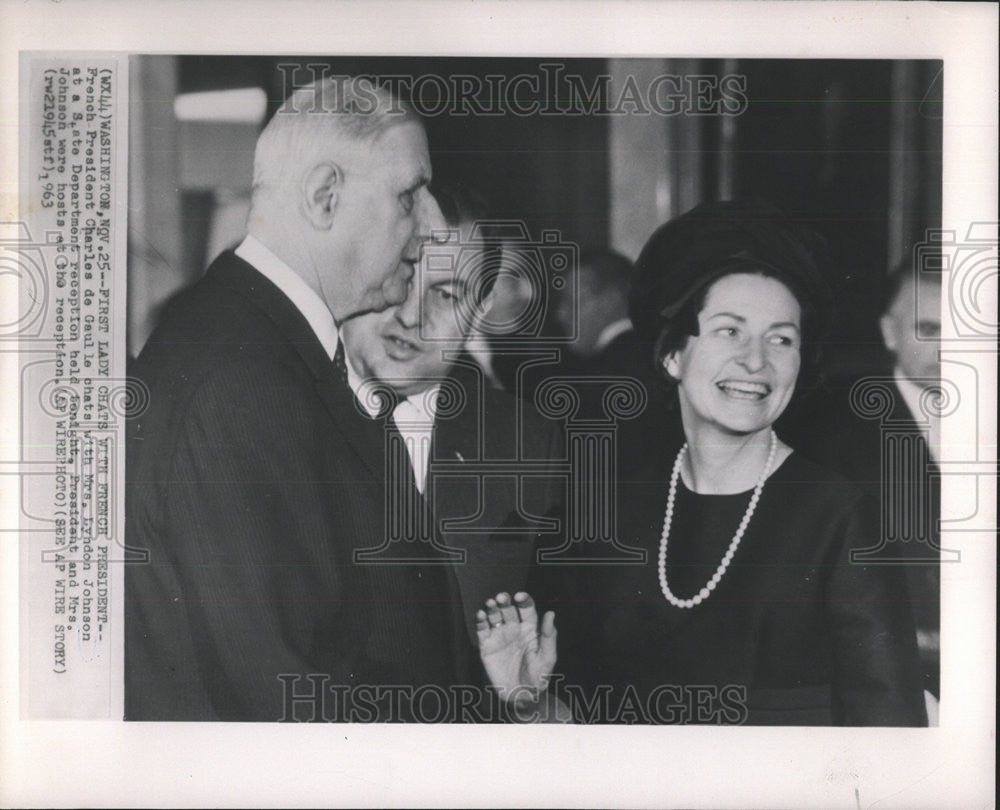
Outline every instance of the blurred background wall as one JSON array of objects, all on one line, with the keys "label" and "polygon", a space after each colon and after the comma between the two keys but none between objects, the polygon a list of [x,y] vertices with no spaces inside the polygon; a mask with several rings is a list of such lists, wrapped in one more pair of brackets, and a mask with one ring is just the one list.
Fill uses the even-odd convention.
[{"label": "blurred background wall", "polygon": [[[837,295],[832,376],[850,377],[874,367],[873,347],[880,346],[876,322],[880,280],[941,217],[941,62],[870,60],[569,59],[195,56],[136,56],[131,63],[129,275],[129,355],[135,356],[145,342],[166,299],[198,279],[215,255],[242,239],[251,183],[253,147],[258,131],[288,93],[291,65],[303,81],[323,69],[331,74],[472,76],[489,85],[489,77],[544,74],[560,68],[584,89],[599,88],[590,109],[585,103],[558,114],[462,114],[454,109],[426,116],[435,180],[467,182],[487,194],[497,217],[523,219],[534,237],[551,228],[582,247],[613,247],[633,259],[655,226],[705,200],[760,195],[821,231],[830,243]],[[661,76],[690,77],[681,114],[663,115],[623,103],[631,87],[644,88]],[[699,91],[727,76],[744,77],[746,105],[736,115],[720,115],[718,106],[698,110]],[[531,99],[527,87],[521,96],[527,106],[558,108],[562,98]],[[421,109],[435,110],[434,98],[424,98]]]}]

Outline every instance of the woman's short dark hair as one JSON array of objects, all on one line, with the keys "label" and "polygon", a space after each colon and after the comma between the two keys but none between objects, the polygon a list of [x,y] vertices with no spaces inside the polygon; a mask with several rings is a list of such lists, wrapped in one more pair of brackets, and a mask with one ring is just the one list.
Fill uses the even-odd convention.
[{"label": "woman's short dark hair", "polygon": [[712,284],[728,275],[748,273],[773,278],[786,286],[801,307],[802,361],[796,393],[804,392],[818,381],[820,350],[825,337],[828,300],[825,245],[818,235],[790,219],[778,209],[760,200],[705,203],[659,227],[648,240],[636,263],[629,303],[630,317],[643,341],[654,347],[652,359],[659,373],[667,379],[662,360],[671,352],[683,347],[689,337],[699,335],[698,317]]}]

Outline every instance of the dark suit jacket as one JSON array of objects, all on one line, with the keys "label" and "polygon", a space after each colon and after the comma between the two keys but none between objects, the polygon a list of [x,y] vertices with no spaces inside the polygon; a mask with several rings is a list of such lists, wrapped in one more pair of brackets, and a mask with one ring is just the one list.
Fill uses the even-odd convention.
[{"label": "dark suit jacket", "polygon": [[653,346],[641,339],[633,328],[616,337],[598,352],[588,357],[570,355],[560,372],[583,380],[590,379],[590,383],[580,382],[577,387],[581,400],[580,417],[585,418],[606,419],[603,399],[606,387],[599,381],[604,378],[628,377],[638,381],[645,389],[646,403],[644,410],[631,419],[621,420],[617,423],[617,477],[626,476],[646,464],[649,454],[683,441],[683,433],[675,392],[658,376],[653,363]]},{"label": "dark suit jacket", "polygon": [[345,710],[360,709],[355,719],[406,720],[408,707],[339,695],[325,686],[445,685],[467,681],[472,659],[452,568],[448,565],[358,565],[353,552],[379,546],[386,534],[382,427],[360,416],[348,387],[334,378],[332,365],[304,317],[271,282],[230,252],[214,262],[203,281],[173,302],[133,368],[149,389],[149,409],[131,423],[127,449],[126,536],[131,548],[148,551],[148,563],[126,566],[126,718],[154,720],[279,720],[289,715],[289,683],[300,696],[314,691],[337,699],[298,703],[298,719],[346,719]]},{"label": "dark suit jacket", "polygon": [[653,375],[652,347],[641,340],[635,330],[630,329],[618,335],[595,354],[578,362],[581,371],[594,375],[609,375],[630,376],[640,379],[647,379]]},{"label": "dark suit jacket", "polygon": [[870,389],[878,395],[868,400],[870,406],[885,406],[885,413],[874,418],[862,418],[850,408],[850,388],[837,392],[832,417],[819,423],[825,427],[804,436],[801,443],[803,452],[844,475],[862,488],[867,497],[867,505],[882,531],[873,544],[882,538],[886,540],[885,546],[871,556],[888,562],[904,558],[906,562],[896,562],[905,572],[915,624],[922,637],[920,652],[924,688],[939,697],[940,650],[932,641],[940,631],[940,473],[930,454],[921,430],[908,409],[901,393],[888,372]]},{"label": "dark suit jacket", "polygon": [[436,419],[426,497],[431,501],[440,540],[448,547],[462,552],[464,559],[454,562],[469,638],[475,640],[475,611],[485,600],[501,591],[515,592],[526,588],[528,571],[534,557],[536,537],[545,535],[548,520],[559,515],[564,501],[565,478],[555,469],[564,456],[563,425],[557,421],[543,418],[527,401],[489,386],[480,367],[470,357],[460,358],[450,376],[464,394],[464,404],[452,417]]}]

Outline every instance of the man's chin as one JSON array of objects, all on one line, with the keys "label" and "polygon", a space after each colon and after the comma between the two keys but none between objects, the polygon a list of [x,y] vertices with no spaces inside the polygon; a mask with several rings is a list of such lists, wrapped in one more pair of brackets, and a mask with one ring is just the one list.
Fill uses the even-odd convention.
[{"label": "man's chin", "polygon": [[400,396],[407,397],[421,393],[440,383],[446,375],[446,371],[438,368],[430,369],[422,369],[418,364],[394,363],[380,370],[380,378],[391,384],[395,392]]},{"label": "man's chin", "polygon": [[427,390],[438,382],[435,380],[416,380],[411,384],[400,384],[400,381],[407,379],[406,377],[400,378],[398,377],[393,380],[393,388],[396,394],[404,398],[420,394]]},{"label": "man's chin", "polygon": [[418,392],[422,388],[418,382],[419,372],[406,363],[397,361],[387,357],[383,357],[381,362],[372,370],[377,379],[390,386],[396,394],[405,397]]}]

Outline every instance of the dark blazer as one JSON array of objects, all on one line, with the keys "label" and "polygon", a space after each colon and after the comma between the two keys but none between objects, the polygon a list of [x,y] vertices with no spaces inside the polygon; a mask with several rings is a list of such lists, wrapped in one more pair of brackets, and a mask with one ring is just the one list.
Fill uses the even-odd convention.
[{"label": "dark blazer", "polygon": [[867,408],[867,419],[850,407],[851,387],[836,392],[832,418],[823,420],[824,430],[814,430],[801,438],[802,451],[856,483],[866,494],[873,521],[882,528],[879,537],[887,542],[869,557],[904,569],[916,627],[920,634],[920,653],[924,688],[939,697],[940,652],[937,640],[940,630],[940,470],[932,458],[920,427],[913,418],[890,372],[856,383],[868,392],[867,396],[858,388],[853,399]]},{"label": "dark blazer", "polygon": [[630,376],[640,379],[647,379],[653,375],[652,347],[640,339],[639,334],[631,328],[617,336],[592,356],[579,361],[580,368],[583,372],[595,375],[609,375]]},{"label": "dark blazer", "polygon": [[512,593],[526,588],[528,571],[533,561],[536,537],[553,526],[551,519],[560,515],[567,481],[557,468],[564,459],[563,425],[557,421],[543,418],[527,401],[491,387],[472,357],[463,357],[452,368],[451,379],[463,393],[464,402],[451,417],[436,419],[426,494],[431,503],[440,538],[445,545],[463,554],[455,564],[469,639],[475,641],[475,611],[488,598],[503,590]]},{"label": "dark blazer", "polygon": [[384,432],[380,425],[362,418],[346,385],[336,379],[331,362],[301,313],[271,282],[230,252],[215,260],[204,279],[172,303],[132,370],[149,389],[149,408],[130,424],[127,447],[126,538],[132,549],[148,552],[148,563],[126,566],[125,717],[150,720],[277,720],[289,717],[291,691],[337,698],[297,702],[296,718],[305,719],[355,719],[410,720],[407,705],[355,700],[355,692],[337,692],[323,686],[445,685],[467,681],[474,658],[463,624],[458,588],[451,565],[356,564],[354,552],[378,547],[386,535]]},{"label": "dark blazer", "polygon": [[653,363],[653,346],[642,340],[633,328],[616,337],[599,351],[588,357],[570,355],[560,372],[580,380],[576,386],[581,400],[580,417],[602,420],[607,418],[603,400],[607,386],[600,383],[602,378],[627,377],[638,381],[645,391],[646,407],[632,418],[618,421],[617,426],[617,477],[627,476],[647,462],[649,453],[683,442],[683,432],[676,400],[676,392],[658,375]]}]

